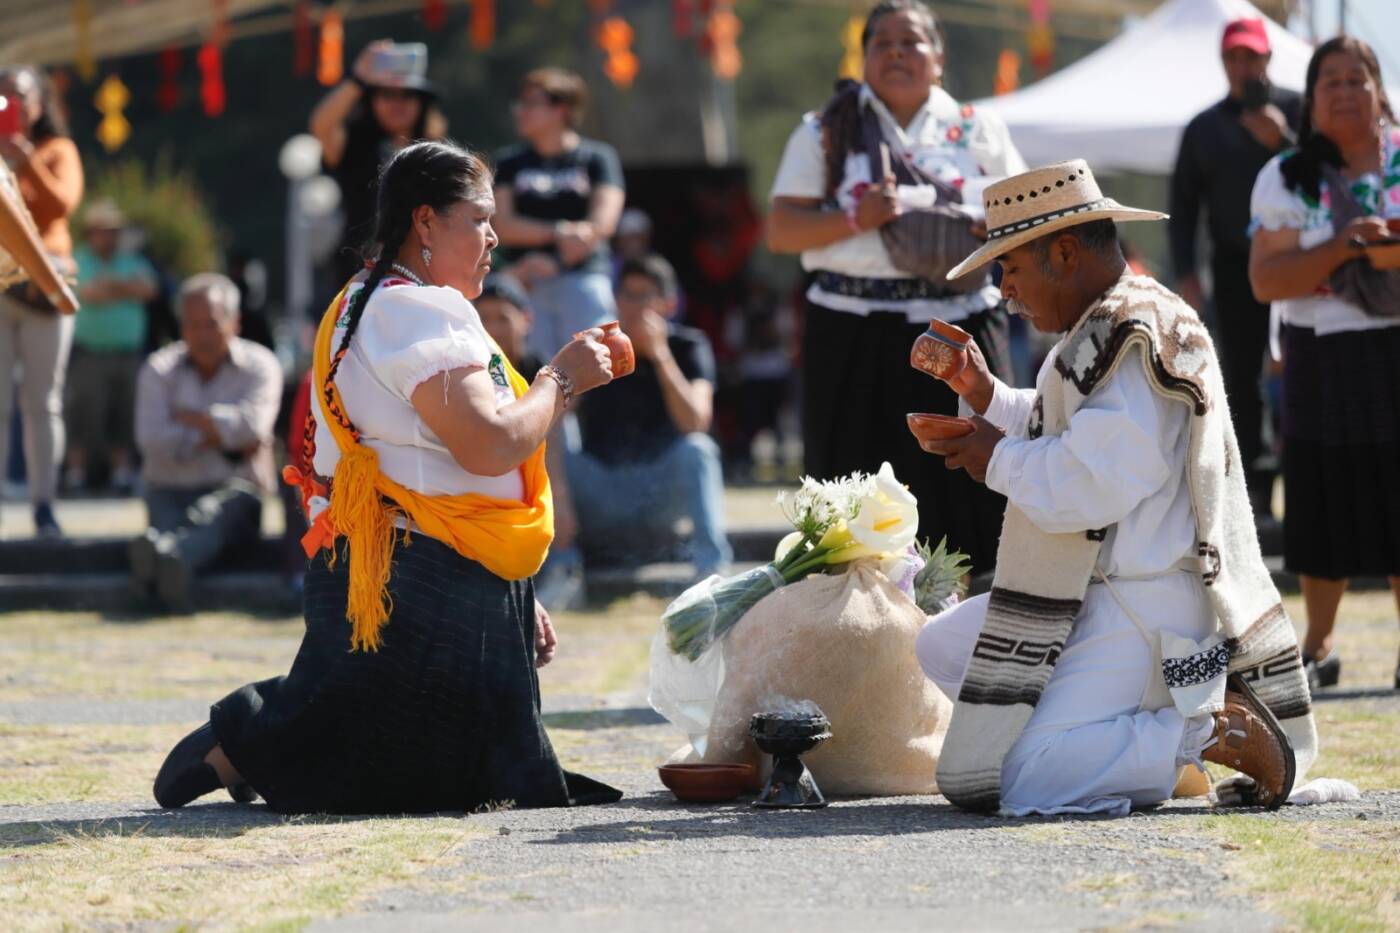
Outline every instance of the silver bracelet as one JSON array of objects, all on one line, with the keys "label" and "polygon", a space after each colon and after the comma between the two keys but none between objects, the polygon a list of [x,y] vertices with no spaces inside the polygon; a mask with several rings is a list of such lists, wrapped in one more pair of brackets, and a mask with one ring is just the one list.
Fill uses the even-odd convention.
[{"label": "silver bracelet", "polygon": [[573,385],[571,380],[561,371],[553,365],[544,365],[538,371],[535,377],[545,376],[555,381],[559,386],[563,399],[564,406],[567,408],[573,398]]}]

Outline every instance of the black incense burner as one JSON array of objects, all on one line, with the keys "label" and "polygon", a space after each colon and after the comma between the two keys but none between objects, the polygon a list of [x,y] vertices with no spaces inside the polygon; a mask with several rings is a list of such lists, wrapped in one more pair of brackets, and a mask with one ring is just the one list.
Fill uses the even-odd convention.
[{"label": "black incense burner", "polygon": [[828,805],[800,756],[831,736],[829,720],[818,711],[815,715],[808,715],[776,712],[755,714],[750,720],[749,731],[759,749],[773,756],[773,770],[762,792],[753,805],[762,808],[819,808]]}]

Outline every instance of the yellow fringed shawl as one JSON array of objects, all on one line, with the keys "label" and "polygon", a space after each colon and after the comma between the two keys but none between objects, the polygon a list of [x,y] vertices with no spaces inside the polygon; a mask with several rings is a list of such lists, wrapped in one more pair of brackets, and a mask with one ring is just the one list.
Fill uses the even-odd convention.
[{"label": "yellow fringed shawl", "polygon": [[[545,446],[542,442],[521,467],[525,499],[520,501],[473,494],[454,496],[426,496],[398,484],[380,472],[377,453],[364,444],[327,409],[328,397],[340,412],[346,411],[337,387],[327,380],[336,325],[350,287],[346,286],[327,309],[317,331],[314,352],[314,370],[320,416],[336,441],[339,452],[327,511],[332,533],[350,540],[350,577],[347,615],[352,627],[351,650],[378,650],[381,630],[393,606],[387,591],[395,533],[394,516],[403,514],[422,531],[506,580],[521,580],[534,575],[543,564],[553,537],[552,495],[545,465]],[[530,388],[501,352],[509,384],[518,399]],[[492,350],[501,353],[492,340]]]}]

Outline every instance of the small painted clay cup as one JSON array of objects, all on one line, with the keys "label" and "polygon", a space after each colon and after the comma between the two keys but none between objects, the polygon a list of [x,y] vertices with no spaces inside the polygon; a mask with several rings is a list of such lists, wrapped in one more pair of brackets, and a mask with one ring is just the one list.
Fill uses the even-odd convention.
[{"label": "small painted clay cup", "polygon": [[927,330],[916,339],[911,350],[910,360],[911,366],[936,378],[947,381],[957,377],[966,366],[968,357],[967,344],[972,339],[970,334],[951,324],[935,319],[930,322]]},{"label": "small painted clay cup", "polygon": [[930,440],[945,440],[965,436],[972,433],[975,427],[972,421],[964,418],[947,416],[929,413],[907,413],[906,418],[909,429],[921,443]]},{"label": "small painted clay cup", "polygon": [[[601,341],[609,350],[612,364],[612,374],[614,378],[621,378],[635,371],[635,352],[631,340],[622,330],[619,322],[613,320],[596,326],[604,332]],[[575,334],[576,339],[582,337],[585,332]]]}]

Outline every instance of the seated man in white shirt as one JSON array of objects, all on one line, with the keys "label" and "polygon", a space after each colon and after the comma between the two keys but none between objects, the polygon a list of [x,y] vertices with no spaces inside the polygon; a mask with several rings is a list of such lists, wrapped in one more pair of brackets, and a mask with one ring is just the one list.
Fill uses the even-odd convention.
[{"label": "seated man in white shirt", "polygon": [[141,597],[153,589],[168,609],[188,609],[193,574],[257,542],[261,523],[262,495],[275,487],[271,442],[282,393],[282,371],[275,355],[264,347],[238,337],[240,309],[238,288],[226,276],[208,273],[187,279],[179,293],[181,340],[149,356],[138,377],[135,430],[141,456],[149,529],[129,546],[133,593]]},{"label": "seated man in white shirt", "polygon": [[1016,176],[988,189],[989,242],[950,275],[999,261],[1003,296],[1040,331],[1063,335],[1042,367],[1035,390],[1013,390],[991,375],[974,343],[965,369],[948,382],[976,426],[971,435],[922,445],[1008,499],[993,589],[930,620],[916,644],[924,671],[958,704],[938,772],[940,790],[961,807],[1007,814],[1125,813],[1170,798],[1181,767],[1207,760],[1231,766],[1253,779],[1247,798],[1273,807],[1282,803],[1314,754],[1315,736],[1295,638],[1260,555],[1214,351],[1199,319],[1176,295],[1126,269],[1113,221],[1161,218],[1104,199],[1083,162],[1070,162]]}]

